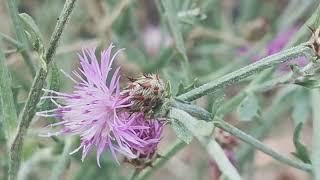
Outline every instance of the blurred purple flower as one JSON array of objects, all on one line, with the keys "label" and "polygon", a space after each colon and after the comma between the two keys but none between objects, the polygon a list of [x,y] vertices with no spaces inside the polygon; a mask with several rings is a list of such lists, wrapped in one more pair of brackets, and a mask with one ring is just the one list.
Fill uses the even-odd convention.
[{"label": "blurred purple flower", "polygon": [[[50,125],[51,127],[58,126],[63,126],[59,132],[45,134],[51,136],[63,134],[80,135],[81,139],[81,143],[79,147],[69,154],[77,153],[82,147],[82,161],[91,150],[95,147],[97,152],[97,164],[100,166],[99,158],[104,150],[109,149],[116,160],[116,153],[122,154],[129,158],[137,158],[141,154],[147,154],[154,150],[155,146],[159,142],[162,130],[161,126],[153,121],[145,122],[144,115],[140,113],[130,114],[124,110],[131,106],[130,100],[131,96],[124,97],[121,95],[119,82],[120,78],[119,71],[119,67],[111,74],[112,64],[116,56],[121,51],[119,50],[111,57],[111,51],[114,45],[110,45],[108,49],[104,50],[101,54],[100,65],[95,54],[95,49],[83,49],[79,56],[81,68],[79,68],[80,75],[77,71],[72,72],[79,80],[77,81],[71,77],[70,78],[75,84],[73,92],[69,93],[63,93],[50,90],[44,90],[52,95],[42,97],[42,99],[51,99],[58,107],[54,109],[36,113],[40,116],[58,118],[62,121]],[[62,100],[64,104],[63,106],[59,104],[54,99]],[[111,83],[106,83],[108,78]]]},{"label": "blurred purple flower", "polygon": [[167,47],[171,45],[172,43],[172,38],[166,33],[161,30],[160,26],[149,24],[151,25],[147,25],[142,32],[142,40],[146,49],[147,53],[153,56],[160,52],[159,51],[161,47]]},{"label": "blurred purple flower", "polygon": [[[268,43],[266,51],[267,55],[271,55],[279,52],[284,48],[294,34],[298,31],[298,27],[296,26],[294,26],[278,33],[278,35]],[[285,63],[280,66],[280,70],[283,71],[289,71],[290,69],[288,65],[294,63],[302,67],[308,64],[308,61],[306,57],[304,56],[302,56],[295,59],[295,60],[288,63]]]},{"label": "blurred purple flower", "polygon": [[[266,52],[266,56],[267,56],[280,52],[286,45],[292,37],[298,30],[298,26],[294,26],[287,29],[278,33],[267,45],[265,50]],[[305,66],[308,62],[307,58],[304,56],[300,56],[302,57],[299,57],[293,61],[289,62],[291,63],[295,63],[299,65],[301,67]],[[238,49],[238,52],[240,55],[244,55],[249,52],[249,48],[247,47],[242,47]],[[287,71],[289,70],[288,63],[286,63],[281,66],[280,65],[280,70],[283,71]],[[254,61],[256,61],[264,57],[260,55],[254,55],[250,58]]]},{"label": "blurred purple flower", "polygon": [[298,27],[294,26],[296,27],[292,27],[280,32],[267,44],[266,51],[267,55],[271,55],[276,53],[282,50],[289,41],[294,34],[298,31]]}]

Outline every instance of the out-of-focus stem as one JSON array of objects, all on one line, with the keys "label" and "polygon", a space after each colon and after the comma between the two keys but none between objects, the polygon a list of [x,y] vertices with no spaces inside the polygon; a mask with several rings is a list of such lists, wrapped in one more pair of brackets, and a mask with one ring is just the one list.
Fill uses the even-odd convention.
[{"label": "out-of-focus stem", "polygon": [[310,18],[309,18],[305,23],[289,42],[289,43],[286,44],[286,47],[290,47],[307,40],[308,36],[311,36],[311,33],[309,29],[308,30],[308,26],[312,28],[318,28],[320,22],[319,18],[320,10],[320,3],[317,8]]},{"label": "out-of-focus stem", "polygon": [[5,136],[6,142],[8,146],[6,147],[9,147],[11,142],[12,142],[14,135],[12,131],[16,128],[17,124],[17,114],[14,102],[14,100],[11,87],[12,87],[10,75],[9,71],[5,63],[5,57],[1,49],[0,50],[0,101],[1,106],[0,110],[0,114],[2,117],[1,116],[0,122],[2,125],[4,133],[5,131]]},{"label": "out-of-focus stem", "polygon": [[313,125],[313,138],[312,136],[313,141],[312,160],[312,171],[314,176],[314,180],[320,180],[320,136],[320,130],[319,132],[320,126],[320,113],[319,109],[320,99],[320,94],[319,89],[314,89],[316,90],[312,90],[312,96],[311,94],[312,100],[311,98],[312,103]]},{"label": "out-of-focus stem", "polygon": [[20,52],[24,59],[29,69],[33,76],[35,76],[36,72],[36,70],[32,62],[32,60],[31,56],[28,51],[29,51],[28,42],[23,30],[19,21],[18,12],[16,2],[16,0],[7,0],[9,14],[10,14],[13,24],[17,36],[17,40],[21,43],[21,46],[18,47],[20,51]]},{"label": "out-of-focus stem", "polygon": [[1,35],[3,39],[11,43],[19,49],[22,45],[22,44],[11,37],[1,32],[0,33],[0,37]]},{"label": "out-of-focus stem", "polygon": [[45,83],[46,78],[48,74],[47,70],[52,60],[54,55],[60,38],[62,34],[64,28],[70,16],[75,4],[76,0],[67,0],[64,5],[64,7],[61,13],[58,21],[51,37],[49,46],[42,60],[43,61],[41,67],[37,73],[33,83],[26,102],[21,114],[17,133],[13,142],[10,149],[10,156],[9,179],[11,180],[15,180],[17,175],[18,170],[20,165],[21,158],[21,154],[24,138],[25,135],[29,127],[31,121],[35,114],[36,106],[40,99],[42,93],[42,89]]}]

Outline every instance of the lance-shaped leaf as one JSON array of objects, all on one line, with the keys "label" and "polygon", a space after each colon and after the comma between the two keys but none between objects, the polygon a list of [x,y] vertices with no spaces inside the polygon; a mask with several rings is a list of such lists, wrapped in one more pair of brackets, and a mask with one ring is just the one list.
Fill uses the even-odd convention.
[{"label": "lance-shaped leaf", "polygon": [[5,57],[1,49],[0,50],[0,90],[1,114],[2,118],[0,118],[1,121],[2,119],[2,126],[7,140],[7,144],[11,144],[10,143],[13,137],[14,130],[17,126],[17,115],[13,96],[11,88],[11,77],[8,69],[5,63]]},{"label": "lance-shaped leaf", "polygon": [[308,152],[308,151],[305,145],[303,145],[300,141],[300,136],[303,125],[303,123],[299,123],[296,127],[294,133],[293,140],[296,150],[297,151],[292,153],[292,154],[299,159],[304,162],[310,164],[311,162]]},{"label": "lance-shaped leaf", "polygon": [[20,13],[19,16],[21,22],[29,40],[31,41],[33,47],[38,53],[42,55],[44,52],[44,44],[42,39],[43,39],[40,31],[38,27],[32,17],[25,13]]},{"label": "lance-shaped leaf", "polygon": [[175,119],[172,119],[171,124],[171,126],[175,132],[178,138],[188,144],[192,141],[193,137],[192,133],[179,121]]},{"label": "lance-shaped leaf", "polygon": [[245,121],[250,121],[256,117],[259,117],[260,115],[260,108],[259,103],[257,97],[253,94],[248,94],[248,96],[244,98],[242,102],[240,104],[238,108],[238,113],[240,117],[240,120]]}]

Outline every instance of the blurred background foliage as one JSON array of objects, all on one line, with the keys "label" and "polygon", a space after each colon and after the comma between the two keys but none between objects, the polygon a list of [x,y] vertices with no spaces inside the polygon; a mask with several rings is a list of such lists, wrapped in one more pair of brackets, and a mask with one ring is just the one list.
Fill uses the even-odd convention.
[{"label": "blurred background foliage", "polygon": [[[143,72],[160,74],[165,79],[171,83],[173,94],[177,94],[181,89],[200,85],[253,62],[258,58],[269,55],[267,46],[279,33],[293,28],[300,29],[306,32],[301,41],[307,41],[310,33],[306,31],[306,21],[316,9],[319,3],[315,0],[175,0],[167,4],[157,0],[79,0],[65,31],[54,59],[56,64],[51,70],[46,88],[67,91],[72,87],[72,83],[59,69],[69,73],[78,66],[77,55],[81,48],[96,46],[100,49],[105,48],[112,42],[119,48],[126,49],[119,57],[116,63],[122,66],[122,82],[126,81],[126,76],[131,77]],[[265,143],[288,155],[296,150],[292,142],[294,129],[300,122],[304,122],[303,142],[310,145],[310,130],[312,125],[306,120],[310,119],[310,94],[307,89],[297,86],[276,86],[275,88],[252,91],[244,90],[250,81],[245,81],[237,85],[226,89],[220,97],[220,102],[227,102],[237,94],[236,104],[240,106],[229,111],[225,119],[260,139],[266,138]],[[102,160],[102,168],[98,168],[93,153],[82,162],[79,154],[71,156],[67,155],[80,143],[75,140],[59,138],[49,139],[38,136],[43,127],[55,120],[35,117],[29,130],[23,150],[23,161],[19,174],[19,179],[73,179],[77,180],[94,179],[128,179],[133,167],[125,163],[120,167],[112,160],[110,154],[104,153]],[[18,52],[17,47],[4,36],[16,37],[5,1],[1,0],[0,5],[0,28],[2,40],[1,47],[4,51],[12,79],[12,90],[17,114],[21,111],[32,81],[32,75]],[[153,175],[152,179],[214,179],[211,174],[211,168],[206,154],[195,141],[169,161],[163,168]],[[238,167],[246,179],[274,179],[278,180],[309,179],[307,174],[280,164],[263,155],[254,153],[253,149],[241,143],[237,150]],[[24,12],[32,16],[40,30],[45,43],[47,44],[63,5],[64,0],[17,0],[19,12]],[[0,122],[0,177],[6,177],[7,160],[3,133]],[[218,99],[216,95],[209,95],[200,99],[196,102],[209,110]],[[159,149],[159,153],[177,138],[168,128]],[[291,71],[275,69],[262,82],[287,75]],[[50,102],[40,102],[39,109],[50,109]],[[35,66],[39,65],[36,54],[32,53],[32,61]],[[63,177],[54,177],[55,171],[63,171]],[[53,166],[62,161],[69,161],[58,168]],[[293,41],[289,46],[297,43]]]}]

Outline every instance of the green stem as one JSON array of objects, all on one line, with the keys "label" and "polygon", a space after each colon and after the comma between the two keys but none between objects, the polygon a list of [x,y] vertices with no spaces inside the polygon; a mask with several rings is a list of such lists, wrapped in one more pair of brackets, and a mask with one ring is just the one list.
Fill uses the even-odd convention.
[{"label": "green stem", "polygon": [[320,113],[319,108],[320,98],[320,94],[319,89],[314,89],[316,90],[312,90],[312,100],[313,114],[313,138],[312,136],[313,142],[312,161],[312,166],[313,170],[314,180],[320,180],[320,136],[320,130],[319,132],[320,126]]},{"label": "green stem", "polygon": [[33,76],[37,73],[36,72],[34,65],[33,65],[31,56],[28,51],[29,51],[28,42],[23,29],[19,21],[18,12],[16,2],[16,0],[7,0],[9,14],[10,14],[16,33],[17,37],[17,39],[21,44],[20,49],[19,47],[20,52],[24,59],[26,63],[26,64],[30,70],[30,71]]},{"label": "green stem", "polygon": [[150,177],[152,174],[153,173],[161,167],[172,157],[178,152],[184,148],[187,144],[180,140],[177,140],[162,156],[164,157],[161,157],[153,163],[153,164],[152,168],[148,168],[142,172],[138,178],[140,180],[144,180]]},{"label": "green stem", "polygon": [[18,130],[13,143],[12,143],[10,151],[10,159],[9,180],[15,180],[16,178],[17,172],[19,168],[21,159],[20,160],[23,143],[23,141],[31,121],[35,114],[36,106],[40,99],[47,75],[48,75],[47,66],[49,66],[55,53],[57,46],[63,30],[70,16],[75,4],[76,0],[67,0],[61,13],[58,21],[51,37],[49,47],[47,51],[43,60],[45,64],[43,64],[37,73],[33,83],[26,102],[21,114],[20,119]]},{"label": "green stem", "polygon": [[[235,127],[229,124],[222,120],[220,120],[215,122],[215,126],[218,127],[231,134],[254,147],[255,148],[269,155],[275,159],[283,163],[296,168],[306,171],[311,171],[311,165],[290,159],[280,154],[266,146],[258,140],[242,131]],[[207,120],[206,118],[210,117],[210,113],[204,110],[201,110],[203,111],[197,113],[198,116],[201,115],[203,120]],[[191,110],[190,113],[192,116],[195,110]],[[184,108],[183,110],[185,111],[189,111],[188,109]],[[188,107],[191,109],[192,104]],[[200,108],[195,106],[196,109]]]},{"label": "green stem", "polygon": [[220,128],[247,143],[259,150],[270,156],[276,160],[293,167],[306,171],[311,171],[311,165],[298,161],[291,159],[288,158],[282,155],[268,147],[253,137],[247,134],[235,127],[222,120],[219,120],[215,125]]},{"label": "green stem", "polygon": [[218,90],[234,84],[252,75],[260,72],[266,69],[277,65],[286,62],[303,55],[305,53],[310,49],[303,44],[280,52],[262,59],[258,61],[226,75],[214,81],[205,84],[186,93],[178,96],[179,99],[187,101],[192,101],[210,93],[212,93]]}]

